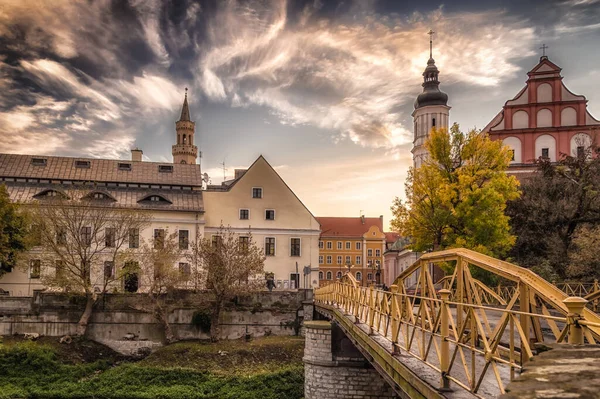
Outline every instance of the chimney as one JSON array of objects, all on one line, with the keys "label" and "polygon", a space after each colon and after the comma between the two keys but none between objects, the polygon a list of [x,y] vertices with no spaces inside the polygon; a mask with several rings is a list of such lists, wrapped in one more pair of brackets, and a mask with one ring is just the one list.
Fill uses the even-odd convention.
[{"label": "chimney", "polygon": [[142,158],[143,152],[140,148],[139,150],[137,147],[131,150],[131,160],[135,162],[142,162]]},{"label": "chimney", "polygon": [[234,172],[234,178],[237,179],[244,175],[246,173],[247,169],[235,169]]}]

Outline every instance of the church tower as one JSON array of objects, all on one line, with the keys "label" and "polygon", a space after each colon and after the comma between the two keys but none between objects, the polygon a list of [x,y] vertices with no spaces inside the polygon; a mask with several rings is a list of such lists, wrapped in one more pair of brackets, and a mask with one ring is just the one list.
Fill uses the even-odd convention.
[{"label": "church tower", "polygon": [[194,142],[195,122],[190,120],[190,114],[187,97],[187,87],[185,90],[185,97],[180,118],[176,123],[176,127],[177,143],[172,146],[173,163],[190,164],[195,164],[198,153],[198,149]]},{"label": "church tower", "polygon": [[430,30],[430,56],[423,74],[424,80],[423,85],[423,91],[417,98],[414,103],[414,110],[412,114],[414,123],[413,159],[414,167],[419,168],[427,156],[427,151],[425,147],[425,143],[432,128],[441,128],[448,129],[450,108],[447,104],[448,99],[448,95],[440,91],[438,78],[439,72],[432,57],[432,39],[434,32]]}]

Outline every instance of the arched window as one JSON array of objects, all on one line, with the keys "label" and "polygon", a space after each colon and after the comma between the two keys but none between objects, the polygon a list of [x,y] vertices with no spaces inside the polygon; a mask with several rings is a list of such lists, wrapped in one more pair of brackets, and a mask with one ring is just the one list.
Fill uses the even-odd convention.
[{"label": "arched window", "polygon": [[187,144],[187,137],[185,133],[183,136],[183,143],[184,145]]},{"label": "arched window", "polygon": [[356,279],[357,281],[361,281],[362,279],[362,273],[360,272],[356,272]]},{"label": "arched window", "polygon": [[521,163],[522,161],[522,156],[521,141],[519,138],[515,137],[508,137],[503,140],[503,144],[507,146],[511,149],[512,153],[512,156],[511,163]]},{"label": "arched window", "polygon": [[522,110],[518,110],[520,111],[515,112],[512,117],[513,129],[524,129],[529,127],[529,116],[527,112]]},{"label": "arched window", "polygon": [[552,100],[552,87],[551,85],[547,83],[542,83],[544,84],[540,84],[537,88],[537,102],[540,103],[547,102],[551,102]]},{"label": "arched window", "polygon": [[327,273],[326,272],[327,280],[331,280],[332,278],[332,273],[333,272],[329,271]]},{"label": "arched window", "polygon": [[319,271],[319,280],[323,280],[323,276],[324,276],[322,271]]},{"label": "arched window", "polygon": [[561,126],[573,126],[577,125],[577,113],[575,109],[571,107],[566,107],[568,108],[564,108],[561,112]]},{"label": "arched window", "polygon": [[336,274],[336,278],[339,279],[342,277],[342,273],[338,271]]},{"label": "arched window", "polygon": [[553,136],[549,135],[542,135],[537,137],[535,141],[535,155],[536,159],[541,157],[544,158],[548,158],[552,162],[556,162],[556,141]]},{"label": "arched window", "polygon": [[537,127],[550,127],[553,125],[552,116],[552,112],[548,109],[544,108],[546,109],[542,109],[537,112]]},{"label": "arched window", "polygon": [[586,155],[586,149],[590,147],[592,143],[592,139],[588,134],[584,133],[577,133],[571,138],[570,143],[570,155],[576,157],[582,157]]}]

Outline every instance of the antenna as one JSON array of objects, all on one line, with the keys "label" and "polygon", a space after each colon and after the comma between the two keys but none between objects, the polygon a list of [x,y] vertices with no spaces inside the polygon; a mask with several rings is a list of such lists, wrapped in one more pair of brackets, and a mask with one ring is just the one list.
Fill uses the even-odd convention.
[{"label": "antenna", "polygon": [[227,180],[226,179],[226,172],[227,170],[225,166],[225,161],[224,159],[222,163],[221,163],[223,171],[223,181]]}]

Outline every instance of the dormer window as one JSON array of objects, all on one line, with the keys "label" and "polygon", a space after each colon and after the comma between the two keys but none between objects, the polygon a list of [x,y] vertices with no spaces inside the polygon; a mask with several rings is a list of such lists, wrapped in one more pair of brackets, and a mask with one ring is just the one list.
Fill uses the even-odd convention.
[{"label": "dormer window", "polygon": [[87,200],[108,201],[118,201],[113,197],[109,194],[104,192],[98,191],[92,191],[82,198],[82,200]]},{"label": "dormer window", "polygon": [[31,164],[34,166],[46,166],[47,162],[47,159],[43,158],[32,158],[31,160]]},{"label": "dormer window", "polygon": [[171,204],[172,202],[165,197],[161,195],[157,194],[152,194],[145,197],[144,197],[140,200],[137,202],[149,202],[153,204]]},{"label": "dormer window", "polygon": [[173,171],[173,166],[171,165],[159,165],[158,167],[158,171],[162,173],[172,173]]},{"label": "dormer window", "polygon": [[132,164],[130,163],[118,163],[118,170],[125,171],[131,171],[132,167]]},{"label": "dormer window", "polygon": [[87,160],[76,160],[74,165],[75,165],[76,168],[90,168],[91,166],[91,162]]},{"label": "dormer window", "polygon": [[42,191],[34,196],[36,198],[46,198],[51,199],[64,198],[68,198],[65,194],[59,191],[51,189],[47,189]]}]

